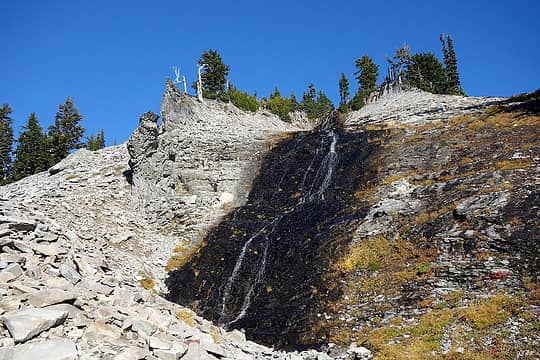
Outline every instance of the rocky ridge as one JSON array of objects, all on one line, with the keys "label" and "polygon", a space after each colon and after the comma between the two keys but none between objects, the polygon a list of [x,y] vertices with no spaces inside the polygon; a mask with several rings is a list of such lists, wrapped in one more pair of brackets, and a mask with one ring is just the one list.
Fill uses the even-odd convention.
[{"label": "rocky ridge", "polygon": [[433,94],[417,90],[397,90],[391,92],[375,101],[367,104],[359,110],[349,113],[345,121],[345,126],[351,130],[359,126],[383,124],[388,127],[410,125],[421,125],[434,121],[447,120],[453,117],[465,114],[478,114],[488,107],[494,105],[498,104],[504,99],[495,97],[467,97],[452,95],[447,95]]}]

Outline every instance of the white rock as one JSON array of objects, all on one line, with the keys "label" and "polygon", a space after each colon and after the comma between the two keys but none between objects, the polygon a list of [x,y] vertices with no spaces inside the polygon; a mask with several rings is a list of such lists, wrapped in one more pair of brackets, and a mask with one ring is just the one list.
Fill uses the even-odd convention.
[{"label": "white rock", "polygon": [[76,270],[64,263],[62,265],[61,263],[59,270],[60,270],[60,274],[69,281],[74,284],[82,280],[81,276]]},{"label": "white rock", "polygon": [[2,316],[4,322],[15,342],[23,342],[34,337],[40,333],[65,321],[69,312],[66,311],[43,308],[38,309],[28,309],[12,313],[8,313]]},{"label": "white rock", "polygon": [[5,270],[0,271],[0,283],[5,283],[10,281],[16,279],[23,274],[23,271],[21,267],[18,263],[13,263],[9,265],[4,269]]},{"label": "white rock", "polygon": [[72,360],[76,360],[78,355],[75,344],[71,340],[63,338],[58,339],[53,339],[40,342],[30,343],[17,346],[13,348],[13,355],[10,360]]},{"label": "white rock", "polygon": [[157,333],[159,334],[155,334],[149,338],[149,344],[150,348],[154,349],[158,349],[167,350],[171,349],[174,339],[175,338],[165,335],[167,334],[161,333]]},{"label": "white rock", "polygon": [[112,359],[117,360],[136,360],[145,359],[149,352],[145,349],[134,347],[128,347],[130,348],[125,349],[118,354]]},{"label": "white rock", "polygon": [[133,233],[129,232],[123,232],[125,233],[120,233],[113,236],[110,240],[112,243],[117,244],[128,240],[133,237]]},{"label": "white rock", "polygon": [[72,292],[61,289],[56,288],[52,288],[39,291],[34,293],[29,296],[28,302],[35,307],[43,307],[68,301],[76,299],[76,294]]},{"label": "white rock", "polygon": [[35,244],[31,247],[35,252],[46,256],[56,256],[60,254],[61,252],[60,247],[59,249],[58,245],[52,244]]}]

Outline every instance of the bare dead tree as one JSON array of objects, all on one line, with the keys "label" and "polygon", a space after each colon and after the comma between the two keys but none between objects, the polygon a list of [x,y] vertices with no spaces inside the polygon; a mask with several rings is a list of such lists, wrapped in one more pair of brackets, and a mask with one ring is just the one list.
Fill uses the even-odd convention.
[{"label": "bare dead tree", "polygon": [[173,70],[175,74],[175,79],[174,84],[183,83],[184,91],[184,93],[187,93],[187,85],[185,76],[182,76],[182,80],[180,80],[180,69],[177,67],[173,67]]}]

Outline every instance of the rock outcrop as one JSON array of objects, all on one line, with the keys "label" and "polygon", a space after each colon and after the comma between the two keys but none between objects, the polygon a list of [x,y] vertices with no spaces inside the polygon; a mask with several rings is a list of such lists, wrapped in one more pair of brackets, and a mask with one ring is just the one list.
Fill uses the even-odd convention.
[{"label": "rock outcrop", "polygon": [[465,114],[479,114],[485,109],[490,106],[499,104],[503,99],[494,97],[466,97],[454,95],[447,95],[433,94],[416,90],[404,90],[400,90],[391,92],[377,100],[366,105],[359,110],[349,113],[345,122],[346,128],[353,129],[360,126],[371,125],[379,125],[383,124],[388,127],[397,126],[416,125],[420,125],[435,121],[447,120],[453,117]]},{"label": "rock outcrop", "polygon": [[285,123],[276,116],[266,111],[251,113],[240,110],[233,105],[210,100],[201,103],[194,98],[181,93],[168,81],[161,106],[161,123],[157,125],[158,115],[147,113],[143,115],[137,128],[128,143],[133,182],[133,194],[138,206],[144,209],[149,219],[171,228],[190,243],[200,238],[199,234],[212,225],[230,208],[244,204],[253,179],[256,174],[262,157],[281,134],[298,130],[299,127]]}]

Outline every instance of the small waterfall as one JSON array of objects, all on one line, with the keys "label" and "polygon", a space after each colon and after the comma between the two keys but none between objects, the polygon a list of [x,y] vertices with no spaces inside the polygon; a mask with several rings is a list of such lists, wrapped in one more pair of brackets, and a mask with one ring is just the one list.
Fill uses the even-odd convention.
[{"label": "small waterfall", "polygon": [[[266,267],[268,249],[272,234],[281,221],[296,210],[301,206],[306,204],[324,200],[324,195],[331,183],[335,169],[338,163],[338,155],[336,151],[336,147],[338,140],[338,136],[335,131],[331,128],[332,113],[323,120],[320,131],[323,135],[312,159],[307,169],[304,174],[301,186],[310,190],[303,193],[296,204],[279,216],[275,218],[257,231],[246,241],[241,250],[231,274],[224,288],[221,303],[221,310],[219,322],[224,326],[228,326],[236,322],[245,316],[253,298],[256,296],[256,288],[262,281]],[[241,272],[245,257],[247,252],[257,238],[264,237],[264,250],[258,262],[259,266],[256,274],[250,280],[249,288],[245,293],[240,309],[235,317],[229,313],[228,305],[231,299],[233,287]],[[320,162],[309,186],[305,186],[311,172],[316,162],[325,151],[327,152]],[[295,147],[299,144],[297,140]],[[267,228],[271,230],[266,232]]]}]

